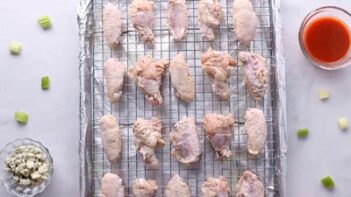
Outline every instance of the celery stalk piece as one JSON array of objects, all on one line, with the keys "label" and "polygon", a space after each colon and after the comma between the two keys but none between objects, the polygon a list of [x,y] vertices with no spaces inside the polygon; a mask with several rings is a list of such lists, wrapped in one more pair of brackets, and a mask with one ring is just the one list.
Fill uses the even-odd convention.
[{"label": "celery stalk piece", "polygon": [[340,118],[339,117],[338,122],[339,128],[342,130],[347,130],[348,128],[348,122],[346,118],[344,117]]},{"label": "celery stalk piece", "polygon": [[48,76],[43,76],[41,79],[41,85],[42,89],[47,90],[45,89],[49,89],[49,83],[50,85],[49,81],[50,83],[49,78]]},{"label": "celery stalk piece", "polygon": [[335,184],[333,180],[330,176],[327,176],[323,178],[322,177],[321,182],[325,188],[329,189],[333,189],[335,186]]},{"label": "celery stalk piece", "polygon": [[306,128],[301,128],[297,130],[297,136],[300,138],[306,138],[308,136],[309,132],[310,131]]},{"label": "celery stalk piece", "polygon": [[42,15],[44,16],[40,16],[38,19],[38,22],[40,26],[44,29],[49,29],[51,26],[51,21],[48,15]]},{"label": "celery stalk piece", "polygon": [[322,90],[319,92],[319,96],[320,100],[324,101],[328,99],[329,99],[329,92],[326,90]]},{"label": "celery stalk piece", "polygon": [[15,55],[19,55],[22,49],[22,44],[18,42],[11,42],[9,48],[11,54]]},{"label": "celery stalk piece", "polygon": [[15,120],[20,123],[22,124],[26,124],[28,121],[28,114],[24,112],[17,111],[16,113],[15,111]]}]

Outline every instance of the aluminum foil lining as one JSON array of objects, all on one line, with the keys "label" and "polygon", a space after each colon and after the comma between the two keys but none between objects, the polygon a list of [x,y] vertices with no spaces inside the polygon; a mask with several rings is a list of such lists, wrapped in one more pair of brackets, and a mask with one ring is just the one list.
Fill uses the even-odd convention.
[{"label": "aluminum foil lining", "polygon": [[[155,14],[156,20],[154,28],[155,42],[153,46],[144,45],[130,24],[127,15],[128,0],[112,1],[119,6],[123,14],[124,28],[123,40],[119,48],[111,51],[104,43],[102,28],[102,9],[107,0],[80,0],[78,8],[78,18],[80,42],[80,81],[81,85],[80,94],[80,115],[81,119],[80,156],[81,161],[80,176],[81,197],[99,196],[101,179],[104,173],[113,171],[121,176],[126,189],[126,196],[131,196],[131,189],[132,181],[136,178],[142,178],[155,179],[159,187],[157,196],[164,196],[164,188],[171,176],[176,173],[180,174],[186,181],[190,187],[192,196],[201,196],[201,183],[209,176],[225,175],[230,185],[231,194],[235,194],[235,185],[242,172],[248,169],[256,173],[264,183],[266,196],[286,196],[285,178],[286,174],[286,147],[285,69],[280,14],[280,0],[253,0],[252,2],[260,19],[257,38],[248,46],[240,46],[236,40],[231,28],[231,10],[232,0],[220,1],[224,8],[226,17],[223,23],[216,33],[218,37],[214,42],[206,42],[202,40],[196,17],[196,1],[188,1],[189,27],[187,39],[181,43],[173,41],[167,29],[165,19],[167,7],[167,0],[154,1]],[[112,105],[106,100],[103,76],[103,62],[109,57],[116,57],[131,68],[140,55],[149,55],[157,59],[163,58],[170,59],[178,52],[184,53],[187,58],[191,74],[194,78],[196,85],[196,100],[187,105],[177,100],[170,84],[169,74],[165,74],[162,85],[162,92],[165,102],[162,107],[153,107],[145,102],[142,92],[126,77],[122,99],[117,105]],[[208,47],[229,52],[233,57],[237,57],[238,52],[246,50],[262,53],[270,67],[271,81],[267,95],[262,102],[253,101],[248,94],[243,81],[243,73],[241,68],[236,67],[233,71],[230,83],[232,94],[228,102],[219,101],[213,96],[209,81],[201,69],[199,57]],[[146,169],[133,144],[133,133],[131,127],[137,117],[149,118],[153,116],[159,117],[164,125],[163,136],[168,145],[156,153],[161,161],[161,170],[155,171]],[[170,156],[171,146],[169,140],[169,134],[176,122],[184,116],[190,116],[195,118],[199,131],[204,154],[196,167],[184,166]],[[202,118],[207,112],[228,113],[233,114],[236,123],[233,131],[233,138],[231,146],[234,156],[228,160],[216,160],[212,149],[203,135]],[[244,121],[243,117],[247,107],[257,107],[264,110],[268,129],[267,142],[263,153],[257,158],[253,158],[246,152],[246,136],[242,129]],[[111,113],[118,119],[121,129],[123,141],[123,152],[121,160],[115,167],[110,164],[104,155],[99,132],[98,118],[107,113]]]}]

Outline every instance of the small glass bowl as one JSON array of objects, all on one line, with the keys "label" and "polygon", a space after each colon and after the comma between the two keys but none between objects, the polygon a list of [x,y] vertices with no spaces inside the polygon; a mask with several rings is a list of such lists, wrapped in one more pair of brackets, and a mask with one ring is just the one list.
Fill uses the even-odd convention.
[{"label": "small glass bowl", "polygon": [[[18,139],[14,141],[9,143],[1,150],[0,155],[0,183],[2,187],[6,189],[9,193],[19,197],[31,197],[36,195],[44,191],[46,187],[50,184],[53,171],[53,162],[52,158],[49,153],[48,149],[39,142],[33,140],[28,138],[24,138],[22,139]],[[40,185],[35,186],[31,186],[25,187],[17,185],[12,179],[9,173],[4,169],[6,160],[11,154],[18,146],[24,146],[26,145],[30,145],[38,148],[45,154],[48,159],[49,165],[49,174],[47,179],[43,181]]]},{"label": "small glass bowl", "polygon": [[300,47],[303,53],[308,60],[314,65],[320,68],[327,70],[336,70],[349,66],[351,63],[351,54],[349,49],[348,53],[343,58],[336,62],[328,63],[319,61],[316,59],[310,56],[305,48],[304,43],[304,35],[305,29],[310,23],[311,22],[320,17],[327,16],[335,17],[344,22],[344,23],[349,29],[350,31],[351,23],[351,14],[347,11],[341,8],[334,6],[324,6],[311,11],[304,19],[300,27],[299,34],[299,41]]}]

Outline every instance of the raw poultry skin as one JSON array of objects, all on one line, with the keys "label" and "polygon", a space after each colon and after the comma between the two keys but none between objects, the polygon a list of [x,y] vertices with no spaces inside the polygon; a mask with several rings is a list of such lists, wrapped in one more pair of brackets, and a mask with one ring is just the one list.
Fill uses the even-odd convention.
[{"label": "raw poultry skin", "polygon": [[188,186],[181,177],[177,174],[175,174],[170,180],[167,185],[166,187],[165,194],[166,197],[190,197],[190,190]]},{"label": "raw poultry skin", "polygon": [[258,178],[255,174],[250,171],[245,171],[239,180],[236,186],[236,192],[237,190],[236,197],[264,197],[264,186],[263,184]]},{"label": "raw poultry skin", "polygon": [[268,76],[268,69],[264,58],[260,55],[256,53],[248,52],[241,52],[240,51],[239,56],[240,65],[244,65],[244,76],[246,85],[250,94],[252,98],[256,100],[260,100],[263,98],[267,88],[267,84],[269,79]]},{"label": "raw poultry skin", "polygon": [[213,177],[208,178],[207,181],[202,184],[202,192],[205,197],[229,197],[229,192],[230,192],[228,184],[225,177],[224,176],[220,176],[218,179]]},{"label": "raw poultry skin", "polygon": [[169,0],[168,7],[167,17],[167,21],[168,27],[172,35],[175,40],[181,40],[186,36],[188,23],[188,17],[187,8],[185,0]]},{"label": "raw poultry skin", "polygon": [[216,153],[217,158],[225,157],[229,158],[232,154],[230,149],[231,137],[231,129],[234,125],[234,119],[231,114],[225,115],[218,114],[212,113],[208,113],[210,114],[206,114],[203,121],[206,137],[211,144],[214,149]]},{"label": "raw poultry skin", "polygon": [[240,42],[245,44],[249,42],[254,39],[256,32],[256,28],[258,23],[258,19],[250,1],[248,0],[234,0],[233,5],[233,18],[234,32],[236,36],[236,37]]},{"label": "raw poultry skin", "polygon": [[176,159],[182,163],[186,164],[190,164],[196,162],[200,159],[201,154],[201,150],[199,137],[195,122],[193,118],[186,117],[182,118],[179,122],[175,124],[175,130],[170,133],[170,139],[173,146],[171,153]]},{"label": "raw poultry skin", "polygon": [[218,1],[219,0],[200,0],[198,4],[198,18],[200,26],[200,29],[202,33],[203,38],[209,41],[213,41],[215,39],[214,30],[216,28],[220,25],[221,20],[223,19],[224,15],[222,8],[222,7]]},{"label": "raw poultry skin", "polygon": [[221,100],[228,100],[230,96],[229,78],[231,74],[232,67],[236,64],[236,60],[230,56],[227,52],[216,51],[211,48],[209,48],[201,57],[201,61],[202,67],[205,72],[209,78],[209,79],[211,83],[213,93]]},{"label": "raw poultry skin", "polygon": [[122,180],[118,175],[111,173],[106,173],[103,177],[101,181],[101,197],[124,197],[125,195],[124,191],[124,187],[122,184]]},{"label": "raw poultry skin", "polygon": [[116,119],[111,115],[104,115],[100,120],[100,132],[104,151],[108,159],[111,163],[116,163],[118,160],[121,152],[122,146],[121,136],[119,126]]},{"label": "raw poultry skin", "polygon": [[122,31],[122,26],[121,13],[118,8],[117,5],[111,3],[107,3],[104,7],[103,12],[103,24],[104,36],[107,46],[112,49],[117,47],[121,39]]},{"label": "raw poultry skin", "polygon": [[136,197],[154,197],[156,194],[158,187],[156,184],[157,183],[153,180],[137,179],[133,182],[132,191],[133,189],[133,196]]},{"label": "raw poultry skin", "polygon": [[118,61],[118,60],[114,58],[110,58],[105,62],[104,67],[104,76],[106,84],[107,93],[107,97],[110,102],[112,103],[116,103],[120,98],[122,94],[123,85],[124,79],[124,75],[126,71],[126,66]]},{"label": "raw poultry skin", "polygon": [[133,68],[129,69],[128,75],[140,89],[144,92],[146,100],[153,105],[158,105],[162,104],[163,100],[160,92],[160,88],[163,74],[164,74],[165,68],[169,61],[163,60],[154,60],[148,56],[144,56],[139,58],[137,62]]},{"label": "raw poultry skin", "polygon": [[165,145],[165,141],[162,139],[161,132],[162,126],[161,121],[157,118],[153,117],[149,120],[147,120],[140,118],[138,118],[134,124],[133,129],[135,140],[135,145],[137,150],[142,156],[143,161],[144,161],[146,166],[150,169],[159,169],[159,161],[156,156],[155,152],[155,148],[161,148]]},{"label": "raw poultry skin", "polygon": [[245,122],[244,129],[247,135],[247,144],[248,152],[253,155],[258,155],[263,148],[265,144],[267,130],[266,127],[265,118],[263,113],[262,110],[255,108],[248,108],[245,114]]},{"label": "raw poultry skin", "polygon": [[190,102],[194,99],[195,93],[195,87],[193,79],[190,75],[188,66],[185,59],[184,55],[182,53],[178,53],[172,60],[170,64],[170,68],[171,82],[175,91],[177,97],[181,100],[185,102]]},{"label": "raw poultry skin", "polygon": [[132,1],[129,7],[129,18],[131,19],[133,26],[135,29],[139,34],[144,42],[153,42],[154,38],[154,36],[152,30],[154,22],[153,3],[152,1],[146,0],[132,0]]}]

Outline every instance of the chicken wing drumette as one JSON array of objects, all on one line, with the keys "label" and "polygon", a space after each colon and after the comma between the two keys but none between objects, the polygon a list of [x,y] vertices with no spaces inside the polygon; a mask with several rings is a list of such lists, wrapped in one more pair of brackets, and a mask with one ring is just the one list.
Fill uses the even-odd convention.
[{"label": "chicken wing drumette", "polygon": [[185,117],[179,121],[175,126],[175,130],[170,133],[170,136],[171,142],[173,146],[171,153],[176,159],[182,163],[187,164],[193,163],[198,161],[200,159],[201,153],[200,141],[199,138],[198,133],[195,122],[193,118]]},{"label": "chicken wing drumette", "polygon": [[245,82],[249,92],[252,98],[256,100],[261,100],[263,97],[266,91],[268,83],[269,78],[268,77],[268,69],[264,58],[260,55],[256,53],[248,52],[241,52],[240,51],[239,56],[240,65],[244,65],[245,73],[244,71]]},{"label": "chicken wing drumette", "polygon": [[239,180],[236,186],[236,192],[237,190],[236,197],[264,197],[264,186],[262,182],[258,179],[257,175],[253,173],[250,171],[245,171]]},{"label": "chicken wing drumette", "polygon": [[211,177],[207,179],[207,181],[202,184],[202,192],[205,197],[229,197],[229,192],[230,192],[228,184],[225,177],[223,176],[221,176],[218,178]]},{"label": "chicken wing drumette", "polygon": [[163,74],[164,74],[165,68],[169,61],[163,60],[154,60],[148,56],[144,56],[139,58],[133,69],[132,67],[130,70],[129,68],[128,75],[140,89],[144,92],[146,100],[153,105],[160,105],[163,101],[163,99],[160,92],[160,88]]},{"label": "chicken wing drumette", "polygon": [[101,197],[125,197],[124,188],[124,187],[122,184],[122,180],[118,175],[111,173],[106,173],[103,177],[101,181]]},{"label": "chicken wing drumette", "polygon": [[229,158],[232,154],[230,149],[231,135],[231,128],[233,127],[234,123],[234,119],[231,114],[225,115],[218,114],[212,113],[208,113],[210,114],[206,114],[203,121],[206,137],[211,144],[215,151],[217,156],[217,158],[225,157]]},{"label": "chicken wing drumette", "polygon": [[212,85],[212,90],[217,97],[222,100],[228,100],[230,96],[229,78],[231,74],[232,66],[236,65],[236,60],[230,56],[227,52],[216,51],[209,48],[201,57],[201,61],[202,67],[205,72],[208,76]]},{"label": "chicken wing drumette", "polygon": [[137,179],[133,182],[132,191],[133,189],[133,196],[136,197],[154,197],[156,194],[158,187],[156,184],[157,183],[153,180]]},{"label": "chicken wing drumette", "polygon": [[135,140],[135,145],[137,150],[142,156],[143,161],[144,161],[146,166],[151,169],[158,169],[159,167],[159,161],[156,156],[155,152],[155,148],[161,148],[165,145],[165,141],[162,139],[161,132],[162,126],[161,121],[157,118],[153,117],[149,120],[147,120],[140,118],[138,118],[134,124],[133,129]]},{"label": "chicken wing drumette", "polygon": [[214,29],[218,27],[219,26],[222,19],[223,19],[224,15],[222,8],[222,7],[218,1],[219,0],[200,0],[198,4],[198,18],[202,35],[205,39],[209,41],[213,41],[215,38]]},{"label": "chicken wing drumette", "polygon": [[175,174],[168,183],[165,191],[166,197],[190,197],[190,190],[188,186],[181,177],[177,174]]},{"label": "chicken wing drumette", "polygon": [[154,36],[152,30],[154,22],[153,3],[153,1],[147,0],[132,0],[132,1],[129,7],[129,16],[133,25],[135,29],[139,34],[144,42],[153,42],[154,38]]}]

